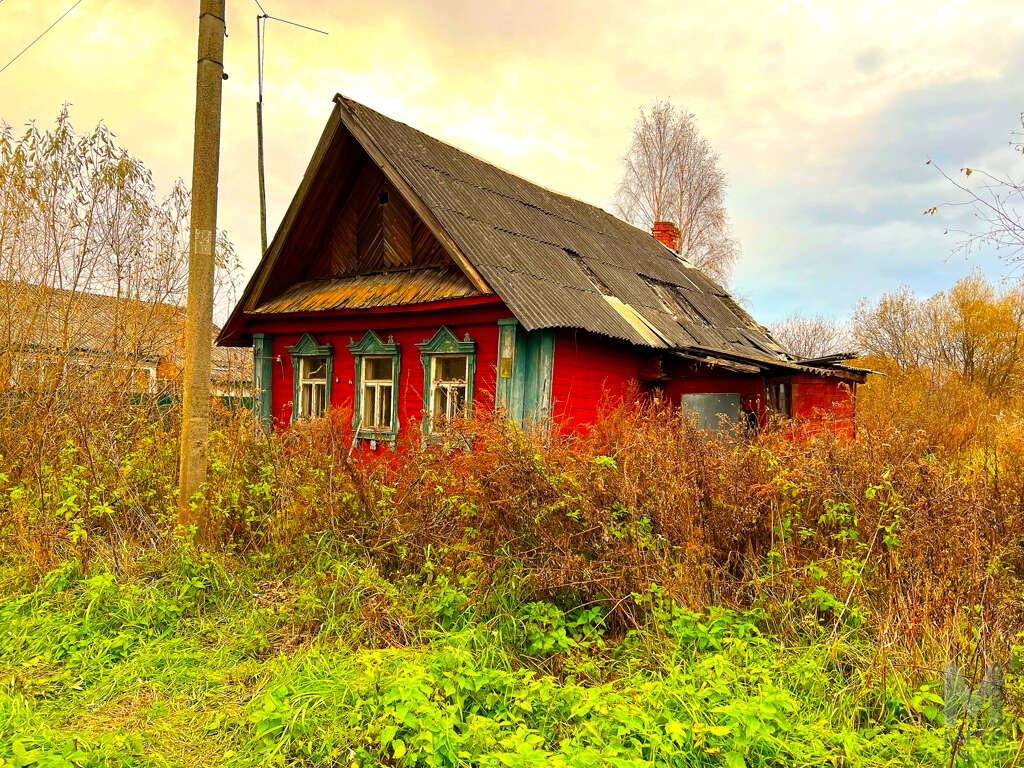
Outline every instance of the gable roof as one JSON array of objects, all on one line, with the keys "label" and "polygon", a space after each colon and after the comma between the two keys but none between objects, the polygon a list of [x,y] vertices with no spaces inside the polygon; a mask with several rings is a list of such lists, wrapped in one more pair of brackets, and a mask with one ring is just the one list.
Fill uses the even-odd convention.
[{"label": "gable roof", "polygon": [[[331,147],[353,140],[381,170],[433,233],[477,293],[496,293],[525,329],[570,328],[597,333],[635,345],[785,365],[795,360],[719,285],[647,233],[594,206],[536,185],[338,94],[334,110],[304,178],[280,228],[220,338],[223,343],[245,343],[243,313],[288,311],[282,292],[290,299],[316,286],[271,285],[269,279],[304,208],[317,196],[318,177],[335,172],[341,162],[331,158]],[[332,290],[347,290],[343,279]]]}]

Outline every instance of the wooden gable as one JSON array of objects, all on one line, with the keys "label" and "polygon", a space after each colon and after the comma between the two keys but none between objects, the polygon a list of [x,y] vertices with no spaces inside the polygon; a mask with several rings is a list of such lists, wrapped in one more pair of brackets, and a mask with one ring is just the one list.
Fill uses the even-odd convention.
[{"label": "wooden gable", "polygon": [[337,200],[333,210],[326,216],[327,221],[314,258],[303,276],[305,280],[324,279],[424,267],[451,265],[452,261],[435,237],[375,164],[365,163],[345,198]]},{"label": "wooden gable", "polygon": [[[279,227],[219,337],[219,343],[229,346],[249,344],[245,317],[295,291],[308,295],[311,285],[369,276],[371,281],[386,273],[396,272],[395,284],[371,296],[357,295],[354,306],[364,306],[371,298],[373,305],[406,295],[427,296],[426,300],[474,295],[488,295],[494,293],[440,224],[436,216],[369,138],[356,125],[345,125],[339,103],[328,121],[300,184]],[[332,285],[329,300],[309,300],[320,308],[352,303],[332,289],[344,287]],[[406,283],[399,274],[408,269],[412,284],[408,291],[401,290]]]}]

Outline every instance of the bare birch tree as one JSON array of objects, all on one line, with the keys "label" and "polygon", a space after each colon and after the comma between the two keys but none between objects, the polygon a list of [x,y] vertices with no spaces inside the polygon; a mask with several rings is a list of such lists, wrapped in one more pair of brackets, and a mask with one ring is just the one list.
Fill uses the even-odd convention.
[{"label": "bare birch tree", "polygon": [[739,255],[739,245],[732,236],[725,198],[727,179],[719,165],[720,157],[697,127],[694,114],[674,106],[668,101],[657,101],[648,109],[641,108],[634,128],[632,142],[623,160],[624,174],[616,195],[616,207],[618,215],[637,226],[649,230],[655,221],[670,221],[680,228],[680,253],[712,278],[724,284],[728,283],[732,269]]},{"label": "bare birch tree", "polygon": [[853,352],[856,345],[847,325],[821,315],[805,316],[794,314],[781,321],[770,326],[770,330],[775,339],[779,341],[786,350],[803,358],[816,358],[834,354]]}]

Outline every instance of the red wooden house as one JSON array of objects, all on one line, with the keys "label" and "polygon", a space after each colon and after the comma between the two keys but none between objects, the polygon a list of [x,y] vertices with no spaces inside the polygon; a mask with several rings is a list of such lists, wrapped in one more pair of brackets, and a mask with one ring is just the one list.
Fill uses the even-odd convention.
[{"label": "red wooden house", "polygon": [[328,407],[348,410],[358,436],[376,442],[392,441],[406,429],[429,433],[454,414],[498,406],[509,418],[579,428],[594,420],[601,397],[639,391],[691,406],[708,425],[720,415],[758,421],[772,408],[815,425],[851,432],[855,387],[865,373],[841,364],[844,358],[801,360],[789,354],[721,288],[675,252],[673,227],[660,222],[652,236],[591,205],[537,186],[340,95],[287,214],[218,340],[226,346],[253,346],[256,395],[261,417],[278,425],[323,414]]}]

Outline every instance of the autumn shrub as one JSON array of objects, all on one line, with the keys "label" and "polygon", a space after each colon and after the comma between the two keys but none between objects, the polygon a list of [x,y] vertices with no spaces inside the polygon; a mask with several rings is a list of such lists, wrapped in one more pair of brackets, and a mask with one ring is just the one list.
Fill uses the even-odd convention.
[{"label": "autumn shrub", "polygon": [[[702,431],[664,405],[607,408],[592,429],[573,435],[524,430],[492,414],[461,422],[433,441],[409,434],[395,450],[352,443],[350,422],[341,413],[268,436],[245,411],[216,410],[207,487],[194,502],[210,527],[208,545],[234,556],[272,557],[284,573],[295,570],[325,546],[345,551],[391,578],[425,579],[435,572],[472,576],[473,599],[482,599],[513,580],[524,595],[569,606],[599,605],[620,633],[643,621],[642,595],[654,583],[683,606],[756,606],[783,630],[832,632],[862,629],[924,664],[976,641],[979,626],[1005,656],[1023,628],[1019,598],[1023,568],[1024,422],[1005,414],[987,443],[975,435],[958,449],[925,430],[879,419],[862,426],[855,441],[824,435],[801,441],[787,439],[785,427],[766,430],[754,440],[742,433]],[[107,423],[47,436],[51,446],[30,463],[5,460],[0,512],[0,553],[27,562],[40,575],[70,555],[88,569],[96,557],[116,567],[133,548],[168,549],[191,535],[176,528],[176,417],[128,412],[119,427]]]}]

